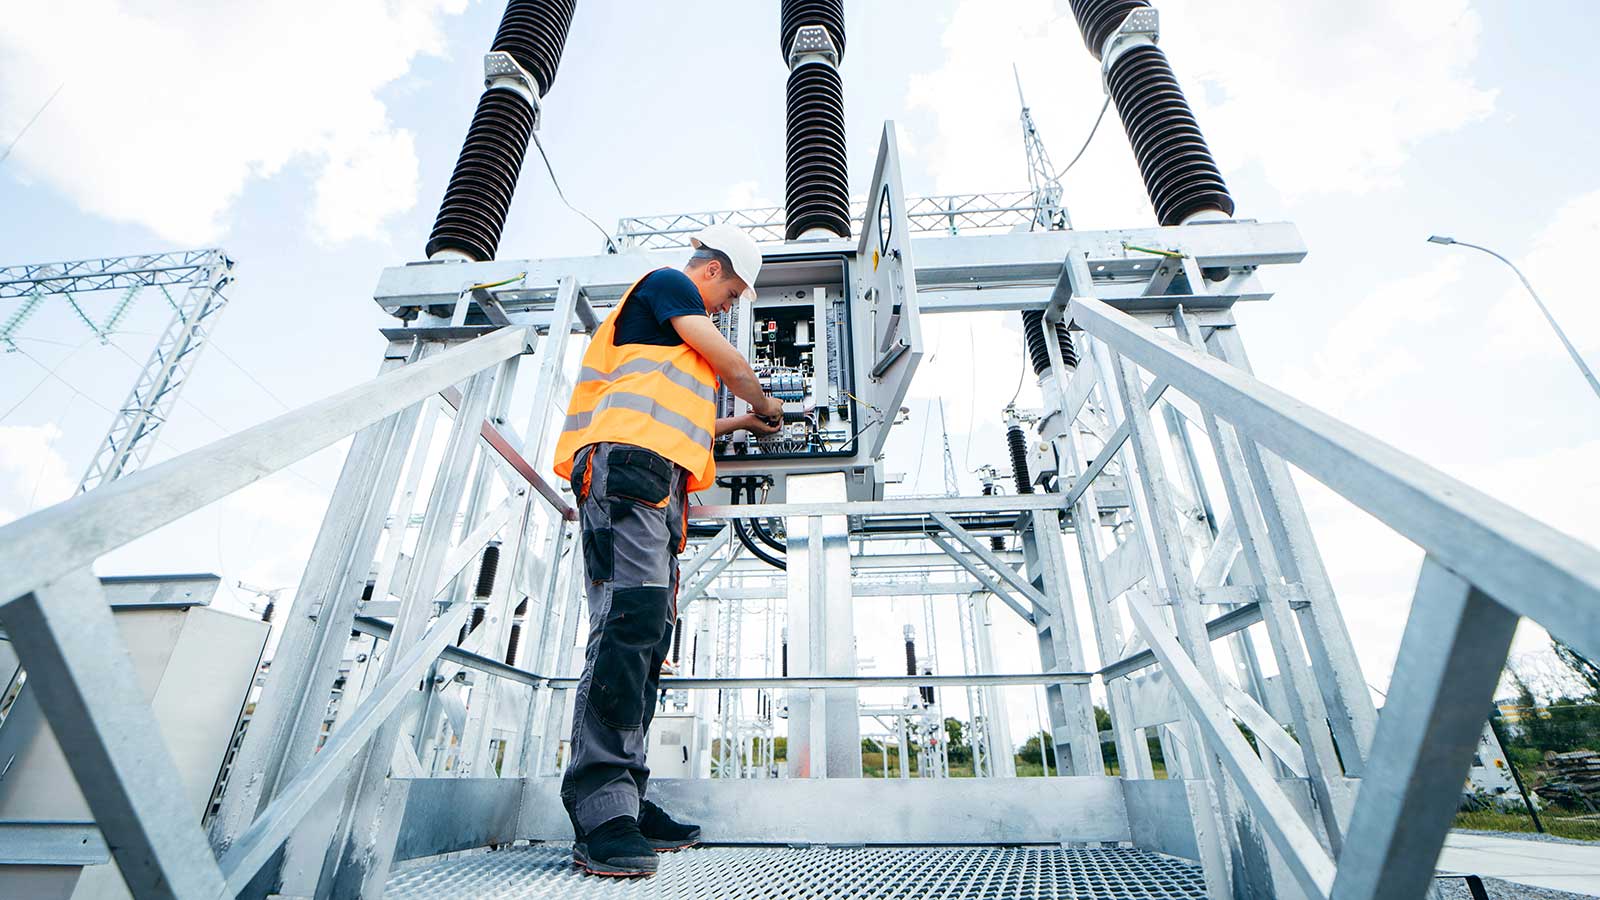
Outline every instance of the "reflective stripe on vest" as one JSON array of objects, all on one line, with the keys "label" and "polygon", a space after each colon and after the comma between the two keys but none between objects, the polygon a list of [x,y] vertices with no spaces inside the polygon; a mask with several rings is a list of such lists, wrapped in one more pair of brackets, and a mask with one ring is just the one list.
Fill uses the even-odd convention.
[{"label": "reflective stripe on vest", "polygon": [[[712,438],[711,433],[695,425],[689,418],[660,405],[649,396],[623,391],[611,391],[604,394],[593,410],[568,415],[565,420],[564,431],[575,432],[590,426],[595,416],[608,410],[616,408],[630,409],[649,416],[661,424],[679,431],[687,438],[697,444],[710,445]],[[714,402],[714,393],[707,397],[708,402]]]},{"label": "reflective stripe on vest", "polygon": [[716,376],[707,361],[687,345],[668,346],[614,343],[616,324],[639,282],[635,282],[599,327],[584,354],[582,365],[555,453],[555,472],[570,479],[574,455],[585,445],[603,442],[623,443],[650,449],[688,471],[690,490],[700,490],[711,485],[715,470],[711,449],[716,413]]}]

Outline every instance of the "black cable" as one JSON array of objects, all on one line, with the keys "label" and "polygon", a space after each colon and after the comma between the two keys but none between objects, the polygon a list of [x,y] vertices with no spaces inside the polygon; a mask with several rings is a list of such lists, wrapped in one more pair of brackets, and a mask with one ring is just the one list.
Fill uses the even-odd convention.
[{"label": "black cable", "polygon": [[[735,533],[741,544],[755,556],[772,567],[782,570],[787,570],[786,561],[771,554],[756,544],[745,530],[744,521],[738,518],[733,518],[732,523]],[[731,500],[733,505],[739,505],[742,491],[741,485],[742,480],[735,480],[731,489]]]},{"label": "black cable", "polygon": [[[774,550],[783,553],[787,552],[786,542],[780,541],[764,526],[761,520],[756,518],[750,518],[749,523],[756,537],[763,543]],[[744,479],[750,502],[756,502],[755,478]]]}]

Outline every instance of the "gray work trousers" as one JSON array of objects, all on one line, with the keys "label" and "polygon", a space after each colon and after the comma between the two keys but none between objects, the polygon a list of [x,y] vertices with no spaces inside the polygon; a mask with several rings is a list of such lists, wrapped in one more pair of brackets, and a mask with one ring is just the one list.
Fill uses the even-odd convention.
[{"label": "gray work trousers", "polygon": [[590,625],[583,673],[576,691],[569,761],[561,786],[561,798],[579,836],[623,814],[637,818],[647,785],[646,734],[656,707],[660,667],[669,650],[676,613],[678,561],[685,534],[687,471],[649,450],[621,443],[598,443],[583,447],[575,456],[571,484],[578,499]]}]

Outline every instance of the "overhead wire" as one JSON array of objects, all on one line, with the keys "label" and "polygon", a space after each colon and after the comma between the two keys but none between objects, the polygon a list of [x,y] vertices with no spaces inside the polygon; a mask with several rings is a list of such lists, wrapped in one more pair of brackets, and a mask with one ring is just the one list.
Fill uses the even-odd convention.
[{"label": "overhead wire", "polygon": [[208,337],[207,344],[211,347],[253,383],[287,411],[293,409],[290,405],[264,384],[220,346],[214,337]]},{"label": "overhead wire", "polygon": [[4,162],[9,156],[16,145],[44,112],[53,102],[65,86],[63,81],[41,106],[0,154],[0,163]]},{"label": "overhead wire", "polygon": [[[222,423],[192,400],[180,394],[178,400],[213,425],[225,436],[232,435],[235,431]],[[321,491],[332,492],[332,486],[322,484],[292,468],[285,468],[284,471]],[[144,365],[113,340],[108,338],[106,342],[131,362],[142,369]],[[285,402],[257,382],[257,386],[264,390],[287,409],[292,409]],[[158,435],[157,440],[177,452],[187,452],[181,450]]]},{"label": "overhead wire", "polygon": [[15,349],[35,364],[45,369],[46,375],[38,382],[20,399],[0,415],[0,422],[2,422],[18,409],[29,399],[47,382],[55,375],[57,370],[66,364],[69,359],[94,339],[90,337],[75,347],[53,368],[44,367],[39,360],[19,347]]},{"label": "overhead wire", "polygon": [[1071,161],[1058,173],[1054,176],[1055,180],[1059,180],[1067,174],[1083,156],[1092,142],[1100,126],[1111,103],[1112,97],[1108,94],[1090,132],[1083,145]]},{"label": "overhead wire", "polygon": [[616,254],[618,250],[611,235],[592,218],[586,213],[571,204],[566,198],[536,130],[531,133],[534,143],[549,174],[553,186],[562,202],[568,208],[585,219],[601,233],[605,242],[608,253]]}]

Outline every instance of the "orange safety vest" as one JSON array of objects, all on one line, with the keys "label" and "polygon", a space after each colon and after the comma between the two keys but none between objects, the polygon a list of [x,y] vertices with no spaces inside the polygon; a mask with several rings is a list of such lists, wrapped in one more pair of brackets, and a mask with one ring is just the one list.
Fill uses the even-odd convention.
[{"label": "orange safety vest", "polygon": [[711,448],[715,431],[717,376],[705,358],[686,344],[671,347],[640,344],[614,345],[616,322],[643,277],[628,289],[621,301],[599,327],[586,350],[555,453],[554,472],[570,480],[575,455],[583,446],[601,442],[623,443],[648,449],[684,468],[689,474],[688,490],[701,490],[713,485],[715,466]]}]

